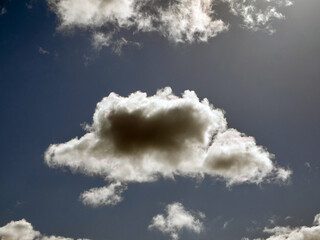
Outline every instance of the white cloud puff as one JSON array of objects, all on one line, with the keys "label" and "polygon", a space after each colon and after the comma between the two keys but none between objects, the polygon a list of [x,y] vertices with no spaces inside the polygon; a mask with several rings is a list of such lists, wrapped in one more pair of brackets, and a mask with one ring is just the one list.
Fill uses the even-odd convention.
[{"label": "white cloud puff", "polygon": [[[188,230],[196,233],[200,233],[203,229],[203,224],[200,219],[201,218],[205,217],[203,213],[193,214],[185,209],[181,203],[171,203],[166,208],[166,216],[160,214],[153,217],[152,221],[148,228],[151,229],[157,229],[162,232],[168,234],[175,240],[179,238],[179,233],[183,230]],[[199,215],[199,218],[197,216],[195,215]]]},{"label": "white cloud puff", "polygon": [[[206,175],[223,180],[229,185],[245,183],[252,183],[259,184],[263,182],[287,180],[291,172],[275,165],[272,160],[273,156],[264,148],[257,145],[254,138],[246,136],[234,129],[228,129],[227,124],[223,111],[212,106],[206,98],[200,101],[195,92],[186,90],[180,98],[173,94],[171,88],[163,88],[151,97],[142,92],[135,92],[125,98],[113,93],[97,104],[92,125],[86,127],[87,133],[80,138],[75,138],[65,143],[50,145],[45,154],[45,163],[51,167],[66,167],[75,172],[80,172],[90,176],[95,175],[103,177],[107,182],[118,182],[114,187],[133,182],[150,182],[158,180],[160,177],[171,178],[175,176],[192,177],[202,177]],[[113,204],[120,199],[109,201],[113,188],[94,189],[83,194],[81,198],[85,203],[104,204]],[[97,202],[92,201],[93,196],[97,196]],[[115,191],[116,196],[120,197],[119,192]]]},{"label": "white cloud puff", "polygon": [[[2,227],[0,227],[0,239],[3,240],[73,240],[72,238],[68,238],[57,236],[48,236],[44,235],[39,232],[34,230],[32,225],[24,219],[17,221],[12,221],[6,225]],[[80,240],[90,240],[88,239],[77,239]]]},{"label": "white cloud puff", "polygon": [[122,201],[123,199],[121,195],[121,194],[126,188],[126,186],[124,186],[120,183],[119,182],[117,183],[113,183],[106,187],[96,188],[91,189],[87,191],[86,191],[80,195],[80,199],[85,205],[89,205],[95,207],[97,207],[103,205],[115,205]]},{"label": "white cloud puff", "polygon": [[[139,32],[157,32],[161,35],[176,43],[183,42],[191,43],[195,41],[205,41],[228,29],[229,24],[227,18],[228,14],[219,12],[219,5],[226,4],[229,6],[230,13],[243,18],[243,26],[254,31],[264,29],[272,33],[274,30],[271,24],[274,19],[283,19],[284,15],[280,12],[282,8],[292,5],[289,0],[182,0],[161,0],[157,1],[149,0],[47,0],[51,9],[56,13],[60,20],[60,29],[83,28],[98,31],[107,31],[107,36],[111,31],[123,29],[129,29]],[[105,47],[111,44],[104,44]]]},{"label": "white cloud puff", "polygon": [[[264,232],[271,235],[271,236],[265,239],[261,238],[255,239],[253,240],[320,240],[320,214],[317,214],[314,219],[313,226],[310,227],[306,226],[297,227],[293,228],[289,227],[283,227],[277,226],[273,228],[266,228],[265,227]],[[249,240],[248,238],[244,238],[244,240]]]}]

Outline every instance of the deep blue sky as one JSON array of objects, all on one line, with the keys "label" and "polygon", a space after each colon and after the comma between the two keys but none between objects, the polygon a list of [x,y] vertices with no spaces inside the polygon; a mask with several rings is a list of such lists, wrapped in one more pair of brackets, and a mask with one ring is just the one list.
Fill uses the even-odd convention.
[{"label": "deep blue sky", "polygon": [[[154,33],[138,34],[135,40],[143,42],[143,48],[126,47],[120,57],[106,47],[99,52],[93,51],[86,31],[64,34],[56,30],[58,23],[55,15],[49,11],[44,1],[34,1],[32,9],[27,8],[24,1],[11,0],[0,3],[8,12],[0,16],[0,87],[1,117],[0,216],[0,227],[12,220],[27,219],[38,230],[44,233],[64,236],[90,238],[94,240],[132,240],[167,239],[157,231],[148,231],[147,227],[152,217],[162,211],[165,205],[178,200],[188,208],[200,210],[206,213],[206,231],[200,235],[184,234],[183,239],[212,239],[227,240],[260,235],[247,229],[251,227],[267,225],[271,216],[278,216],[279,224],[310,225],[314,215],[320,212],[319,199],[320,166],[319,162],[320,116],[320,40],[320,2],[316,0],[296,0],[293,6],[285,10],[286,19],[275,23],[276,34],[271,35],[261,32],[251,32],[233,24],[230,30],[204,43],[189,44],[176,46]],[[214,105],[225,110],[229,125],[256,138],[258,144],[265,146],[276,156],[275,160],[282,166],[290,167],[293,173],[290,185],[284,187],[276,184],[234,186],[228,190],[223,183],[205,178],[202,183],[187,179],[179,178],[174,182],[170,180],[162,180],[155,183],[133,184],[124,194],[125,199],[119,205],[94,209],[84,206],[77,200],[80,192],[92,187],[104,186],[101,179],[48,168],[43,161],[43,153],[50,144],[67,141],[84,133],[80,124],[86,122],[90,123],[96,103],[113,91],[124,96],[139,89],[153,95],[156,90],[170,85],[177,95],[186,89],[194,89],[201,99],[205,97]],[[234,219],[226,230],[222,230],[223,222]],[[51,54],[39,54],[39,46]],[[285,216],[293,216],[291,222],[284,222]],[[85,56],[92,58],[87,63]],[[312,166],[306,168],[306,161]]]}]

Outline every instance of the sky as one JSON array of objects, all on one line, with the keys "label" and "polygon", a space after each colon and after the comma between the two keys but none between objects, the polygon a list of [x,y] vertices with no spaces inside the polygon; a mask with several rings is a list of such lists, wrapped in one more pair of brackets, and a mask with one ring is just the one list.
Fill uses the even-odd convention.
[{"label": "sky", "polygon": [[319,0],[157,0],[0,0],[0,99],[1,105],[0,232],[0,240],[64,240],[79,239],[102,240],[238,240],[320,240],[319,170],[320,106],[320,29]]}]

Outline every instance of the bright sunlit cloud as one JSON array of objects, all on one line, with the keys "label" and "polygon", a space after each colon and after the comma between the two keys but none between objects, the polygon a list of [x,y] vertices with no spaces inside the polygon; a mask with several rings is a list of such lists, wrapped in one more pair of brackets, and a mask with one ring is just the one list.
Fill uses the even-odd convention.
[{"label": "bright sunlit cloud", "polygon": [[92,125],[86,126],[87,133],[80,138],[75,138],[65,143],[59,144],[52,144],[45,153],[45,163],[51,167],[67,167],[73,172],[80,172],[90,176],[100,176],[112,184],[108,187],[92,189],[82,194],[80,198],[85,204],[94,206],[103,205],[114,205],[122,200],[121,194],[127,184],[133,182],[150,182],[157,181],[160,177],[167,178],[173,178],[179,176],[195,178],[209,176],[226,182],[228,186],[244,183],[285,182],[289,178],[291,171],[277,166],[272,160],[273,156],[264,148],[256,144],[255,139],[228,127],[223,111],[211,105],[207,99],[200,100],[195,92],[186,90],[180,98],[173,94],[171,88],[163,88],[151,97],[142,92],[135,92],[125,98],[113,93],[97,104]]},{"label": "bright sunlit cloud", "polygon": [[165,208],[166,213],[165,215],[161,214],[154,216],[148,229],[156,229],[162,232],[162,233],[170,235],[171,239],[175,240],[179,239],[179,235],[183,230],[187,230],[196,233],[200,233],[203,229],[203,224],[201,220],[206,216],[200,212],[196,213],[192,213],[186,210],[182,204],[178,202],[167,205],[166,210]]},{"label": "bright sunlit cloud", "polygon": [[[205,42],[222,32],[227,31],[229,27],[228,18],[229,13],[238,17],[243,27],[253,31],[262,30],[272,33],[276,30],[272,26],[272,21],[286,18],[282,13],[282,9],[293,4],[287,0],[213,0],[163,0],[159,1],[145,0],[47,0],[51,10],[55,12],[60,21],[59,30],[66,30],[76,28],[87,29],[91,31],[94,37],[99,36],[105,36],[103,41],[94,41],[93,46],[100,49],[104,46],[111,46],[119,40],[115,35],[123,30],[132,30],[135,32],[156,32],[172,42],[177,43]],[[218,7],[222,5],[227,5],[229,12],[220,12]]]}]

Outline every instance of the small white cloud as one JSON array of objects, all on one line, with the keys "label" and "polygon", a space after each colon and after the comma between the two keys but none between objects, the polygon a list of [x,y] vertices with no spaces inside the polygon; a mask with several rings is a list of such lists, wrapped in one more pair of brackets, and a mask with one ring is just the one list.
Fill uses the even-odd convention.
[{"label": "small white cloud", "polygon": [[121,183],[117,182],[119,183],[113,183],[106,187],[96,188],[91,189],[87,191],[86,191],[80,195],[80,199],[85,205],[89,205],[93,207],[96,207],[104,205],[115,205],[122,201],[123,199],[121,195],[122,193],[126,188],[126,186],[121,185]]},{"label": "small white cloud", "polygon": [[50,54],[50,52],[46,50],[41,47],[39,47],[38,50],[40,54],[46,55]]},{"label": "small white cloud", "polygon": [[[196,233],[200,233],[203,229],[203,224],[199,218],[194,214],[186,210],[181,203],[172,203],[166,207],[166,214],[164,215],[160,214],[153,217],[151,224],[149,225],[149,229],[157,229],[162,232],[171,236],[171,238],[175,240],[179,238],[179,235],[182,230],[188,230]],[[204,218],[204,214],[202,213],[200,218]]]},{"label": "small white cloud", "polygon": [[284,220],[287,221],[292,219],[292,216],[286,216]]},{"label": "small white cloud", "polygon": [[223,230],[227,229],[230,224],[233,220],[234,219],[230,219],[230,220],[224,222],[224,223],[222,227]]},{"label": "small white cloud", "polygon": [[[68,238],[57,236],[47,236],[39,232],[34,230],[32,225],[24,219],[17,221],[12,221],[6,225],[2,227],[0,227],[0,239],[3,240],[73,240],[72,238]],[[80,240],[90,240],[88,239],[77,239]]]},{"label": "small white cloud", "polygon": [[112,43],[113,33],[103,34],[105,33],[98,32],[94,34],[93,33],[92,43],[93,47],[99,50],[103,47],[106,46],[110,46]]},{"label": "small white cloud", "polygon": [[[52,144],[45,153],[45,163],[51,167],[68,167],[74,172],[81,172],[90,176],[97,175],[102,177],[107,181],[122,183],[126,185],[131,182],[148,182],[157,181],[160,177],[169,178],[176,176],[200,178],[206,175],[225,181],[229,187],[234,184],[249,183],[259,184],[264,182],[285,181],[289,178],[291,171],[276,166],[272,161],[273,157],[266,149],[256,144],[255,139],[241,133],[234,129],[228,129],[227,124],[223,111],[212,106],[207,99],[200,100],[193,91],[186,90],[181,97],[174,95],[169,87],[158,91],[155,95],[151,96],[141,92],[136,92],[127,97],[121,97],[113,92],[98,103],[93,118],[92,125],[86,127],[87,133],[80,138],[75,138],[65,143],[59,144]],[[109,187],[98,190],[90,191],[83,196],[102,196],[96,192],[110,194]],[[97,203],[104,202],[97,199]]]},{"label": "small white cloud", "polygon": [[255,240],[320,240],[320,214],[317,214],[314,219],[314,226],[308,227],[309,226],[294,227],[296,228],[289,227],[285,227],[277,226],[273,228],[265,228],[263,232],[270,235],[272,235],[265,239],[264,238],[254,239]]}]

